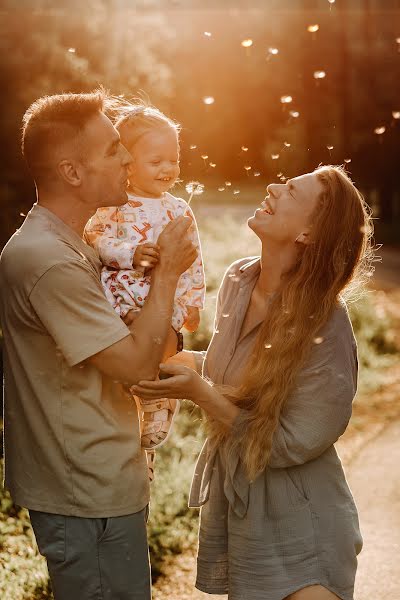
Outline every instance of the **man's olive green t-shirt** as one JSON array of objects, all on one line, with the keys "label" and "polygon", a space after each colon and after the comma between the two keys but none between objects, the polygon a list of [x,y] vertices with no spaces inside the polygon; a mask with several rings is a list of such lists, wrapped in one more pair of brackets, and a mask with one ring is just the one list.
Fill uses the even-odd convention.
[{"label": "man's olive green t-shirt", "polygon": [[0,259],[0,307],[4,342],[5,466],[5,483],[15,503],[33,510],[85,517],[104,517],[124,515],[142,510],[149,501],[149,489],[145,457],[140,445],[139,423],[135,402],[122,385],[105,376],[85,360],[131,334],[106,300],[100,282],[100,262],[94,251],[82,241],[78,235],[51,212],[36,203],[21,227],[5,246]]}]

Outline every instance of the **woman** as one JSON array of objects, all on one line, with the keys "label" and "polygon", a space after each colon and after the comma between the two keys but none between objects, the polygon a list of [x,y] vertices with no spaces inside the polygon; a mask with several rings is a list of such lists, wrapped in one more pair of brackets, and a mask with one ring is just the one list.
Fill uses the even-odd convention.
[{"label": "woman", "polygon": [[[361,272],[369,260],[370,217],[362,197],[341,167],[324,166],[311,173],[268,187],[268,196],[247,224],[262,241],[262,258],[242,259],[230,266],[219,290],[214,334],[205,360],[203,375],[215,385],[210,385],[191,368],[171,363],[161,368],[173,377],[154,382],[140,382],[136,392],[146,398],[163,397],[189,398],[207,412],[210,432],[196,466],[189,504],[202,507],[199,541],[197,588],[212,594],[229,594],[229,600],[352,600],[357,557],[362,545],[356,508],[333,444],[346,429],[356,388],[357,372],[356,342],[341,293]],[[194,358],[194,354],[185,353],[178,360]]]}]

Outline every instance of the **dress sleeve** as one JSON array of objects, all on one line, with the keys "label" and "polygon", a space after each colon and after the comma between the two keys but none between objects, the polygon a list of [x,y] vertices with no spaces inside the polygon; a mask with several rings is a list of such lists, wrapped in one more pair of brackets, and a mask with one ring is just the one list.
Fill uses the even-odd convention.
[{"label": "dress sleeve", "polygon": [[119,223],[119,212],[117,207],[104,207],[98,209],[94,216],[90,219],[85,228],[84,235],[85,241],[95,249],[98,254],[103,265],[119,270],[133,268],[133,257],[138,245],[134,243],[131,239],[125,239],[123,227],[123,223]]},{"label": "dress sleeve", "polygon": [[43,274],[34,287],[29,297],[31,304],[47,333],[53,338],[58,350],[64,357],[69,366],[73,366],[88,358],[130,335],[129,329],[117,315],[105,297],[101,284],[98,278],[86,264],[84,259],[77,259],[56,264]]},{"label": "dress sleeve", "polygon": [[277,429],[274,436],[270,464],[271,468],[283,468],[305,463],[319,456],[338,440],[345,430],[351,417],[353,400],[357,389],[357,349],[350,322],[338,326],[332,337],[316,338],[319,343],[314,347],[307,365],[299,375],[296,387],[288,399],[282,411]]},{"label": "dress sleeve", "polygon": [[196,307],[203,309],[205,304],[205,294],[206,290],[205,275],[203,263],[201,246],[197,224],[193,213],[189,205],[186,205],[184,210],[183,215],[191,218],[192,224],[189,230],[191,240],[197,249],[198,255],[196,259],[186,272],[181,277],[187,281],[185,296],[185,305]]},{"label": "dress sleeve", "polygon": [[[330,334],[325,336],[321,333],[305,366],[299,374],[294,388],[282,410],[273,440],[269,464],[270,468],[285,468],[305,463],[318,457],[334,444],[345,431],[352,413],[352,404],[357,388],[357,349],[350,322],[346,313],[346,322],[336,323],[337,327],[330,327]],[[245,410],[241,410],[234,424],[234,430],[246,426]]]}]

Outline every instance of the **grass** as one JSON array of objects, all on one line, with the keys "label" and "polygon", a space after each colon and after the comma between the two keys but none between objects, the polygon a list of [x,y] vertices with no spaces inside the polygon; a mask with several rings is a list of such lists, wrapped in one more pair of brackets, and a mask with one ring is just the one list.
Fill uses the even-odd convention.
[{"label": "grass", "polygon": [[[156,469],[156,479],[152,486],[152,497],[149,524],[149,540],[154,578],[160,573],[170,558],[195,544],[197,531],[197,511],[187,508],[188,491],[194,464],[204,438],[201,413],[185,400],[176,422],[171,441],[157,452]],[[193,207],[198,219],[207,274],[207,301],[200,328],[196,333],[185,335],[187,348],[206,349],[211,334],[217,290],[223,274],[228,265],[237,258],[259,254],[260,247],[257,239],[246,225],[246,216],[252,215],[252,206],[244,206],[200,204],[199,198],[193,200]],[[0,498],[2,513],[0,517],[0,597],[4,600],[47,600],[51,598],[45,562],[36,550],[27,512],[13,504],[7,492],[0,490]],[[371,393],[385,383],[384,373],[398,358],[393,340],[390,317],[378,292],[368,292],[356,303],[350,306],[351,316],[358,341],[361,370],[361,391]]]}]

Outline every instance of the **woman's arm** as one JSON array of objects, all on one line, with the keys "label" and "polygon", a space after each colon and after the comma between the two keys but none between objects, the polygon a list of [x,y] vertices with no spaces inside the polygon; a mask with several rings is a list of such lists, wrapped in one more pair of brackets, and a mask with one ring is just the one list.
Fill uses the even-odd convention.
[{"label": "woman's arm", "polygon": [[[343,312],[333,323],[328,334],[321,334],[323,341],[319,344],[315,344],[308,361],[297,378],[295,386],[283,408],[274,435],[269,464],[273,468],[284,468],[305,463],[318,457],[337,441],[346,429],[352,413],[352,404],[357,388],[357,357],[356,344],[347,314]],[[238,433],[241,427],[246,427],[245,414],[243,410],[233,426]]]},{"label": "woman's arm", "polygon": [[160,373],[173,376],[156,381],[141,381],[132,388],[137,395],[145,399],[156,399],[161,397],[172,398],[190,399],[206,412],[210,417],[218,420],[226,426],[231,427],[240,413],[240,409],[208,383],[195,371],[187,366],[177,365],[171,365],[170,360],[168,365],[160,364]]},{"label": "woman's arm", "polygon": [[357,389],[357,364],[356,347],[349,340],[345,341],[339,336],[333,346],[330,362],[322,366],[311,367],[302,373],[298,385],[291,395],[282,411],[274,436],[269,465],[273,468],[279,468],[292,466],[305,463],[319,456],[337,441],[346,429],[352,413],[352,403]]},{"label": "woman's arm", "polygon": [[[345,430],[351,417],[352,405],[357,385],[357,360],[356,347],[350,323],[338,323],[338,328],[319,345],[315,346],[307,363],[297,379],[296,386],[284,406],[274,436],[269,465],[273,468],[284,468],[305,463],[319,456],[339,439]],[[246,426],[246,411],[237,407],[226,397],[204,381],[200,384],[198,375],[189,369],[185,372],[173,370],[169,367],[162,369],[177,375],[161,382],[140,382],[139,395],[156,398],[158,393],[164,396],[190,399],[201,407],[213,418],[232,428],[232,435],[238,434],[241,428]]]}]

